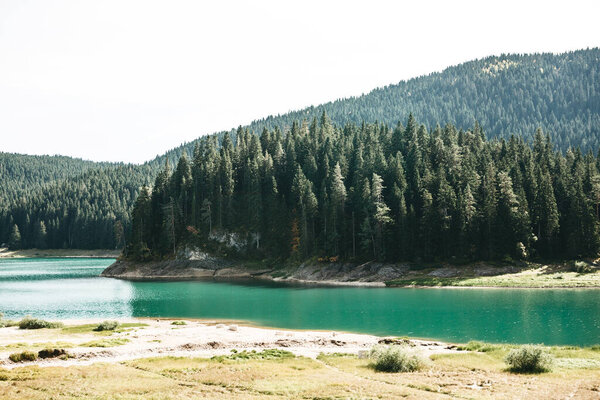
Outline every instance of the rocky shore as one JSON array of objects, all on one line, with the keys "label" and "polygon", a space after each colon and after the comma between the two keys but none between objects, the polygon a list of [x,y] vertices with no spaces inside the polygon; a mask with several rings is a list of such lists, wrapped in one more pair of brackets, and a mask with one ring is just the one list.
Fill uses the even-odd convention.
[{"label": "rocky shore", "polygon": [[[600,270],[590,263],[587,272],[581,272],[568,263],[558,264],[538,264],[521,262],[517,264],[479,263],[457,266],[448,264],[414,265],[406,263],[392,263],[368,262],[361,264],[356,263],[307,261],[299,265],[274,268],[269,268],[263,264],[230,260],[200,252],[191,252],[177,259],[171,260],[140,262],[124,260],[118,260],[102,272],[102,276],[130,280],[180,280],[257,281],[293,284],[309,284],[347,286],[398,287],[490,287],[513,288],[600,288]],[[572,265],[583,263],[579,261]]]}]

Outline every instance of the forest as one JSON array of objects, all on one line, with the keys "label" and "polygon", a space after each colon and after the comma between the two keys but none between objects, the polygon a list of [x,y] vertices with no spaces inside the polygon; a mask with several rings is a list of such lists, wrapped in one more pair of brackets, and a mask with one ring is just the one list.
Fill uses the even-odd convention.
[{"label": "forest", "polygon": [[[451,123],[457,131],[472,130],[476,120],[485,130],[485,137],[493,143],[495,139],[516,140],[526,147],[532,144],[538,127],[550,138],[552,152],[557,151],[567,158],[569,152],[595,153],[600,146],[600,49],[595,48],[559,54],[501,55],[468,62],[434,73],[373,90],[369,93],[258,120],[239,129],[203,137],[169,151],[144,164],[100,163],[59,156],[30,156],[0,152],[0,243],[22,248],[120,248],[131,229],[130,220],[132,208],[142,185],[149,185],[167,162],[172,170],[184,153],[192,166],[197,160],[197,152],[206,148],[208,142],[214,141],[217,149],[223,141],[237,144],[237,135],[246,132],[261,133],[265,129],[272,134],[286,139],[292,129],[298,130],[326,112],[331,123],[343,131],[350,129],[360,130],[364,121],[377,125],[394,127],[398,119],[406,121],[409,111],[427,127],[435,128],[437,124]],[[312,191],[316,196],[323,191],[321,179],[311,175],[311,166],[304,166],[302,157],[298,162],[313,186]],[[348,197],[350,189],[359,190],[354,180],[354,172],[339,159]],[[411,218],[417,218],[423,210],[420,203],[412,193],[406,200],[406,218],[410,213],[410,205],[414,208]],[[355,225],[353,254],[360,254],[359,224],[364,222],[363,216]],[[380,163],[371,170],[384,180],[388,179]],[[288,187],[282,176],[277,175],[278,192]],[[392,187],[385,181],[383,193],[388,200]],[[314,236],[313,241],[317,241],[317,221],[312,232],[305,232],[305,236]],[[313,248],[304,242],[302,252],[313,253]],[[290,207],[290,193],[285,192],[281,196]],[[527,193],[527,205],[531,208],[532,193]],[[385,159],[397,156],[384,151]],[[540,243],[528,247],[537,252]],[[387,204],[395,214],[397,205]],[[210,199],[213,208],[217,207],[216,199]],[[589,198],[590,183],[584,188]],[[275,159],[275,152],[263,147]],[[471,194],[476,197],[475,188],[470,185]],[[199,210],[195,209],[195,221],[199,218]],[[221,223],[226,224],[227,218],[223,215]],[[337,226],[336,234],[340,235],[341,226]],[[394,228],[385,223],[386,231]],[[359,218],[358,207],[353,217]],[[355,128],[347,128],[346,124],[354,124]],[[384,247],[385,243],[380,240],[378,246]],[[402,152],[406,164],[408,155]],[[316,161],[321,156],[313,152]],[[288,170],[286,178],[293,179]],[[374,179],[372,175],[362,178]],[[282,149],[286,150],[283,138]]]},{"label": "forest", "polygon": [[193,246],[209,249],[226,238],[237,243],[237,252],[252,257],[283,259],[317,257],[324,259],[402,261],[448,261],[465,262],[475,260],[553,259],[595,256],[599,250],[600,159],[590,152],[570,149],[564,153],[555,150],[548,135],[537,128],[532,145],[519,136],[488,140],[478,123],[465,132],[449,124],[429,130],[412,116],[393,127],[367,123],[335,126],[325,112],[310,123],[293,123],[289,132],[265,129],[258,135],[240,127],[233,141],[229,135],[204,137],[196,144],[192,159],[183,154],[173,170],[168,162],[158,174],[152,187],[143,187],[132,210],[132,228],[126,251],[127,258],[147,260],[173,257],[182,247]]}]

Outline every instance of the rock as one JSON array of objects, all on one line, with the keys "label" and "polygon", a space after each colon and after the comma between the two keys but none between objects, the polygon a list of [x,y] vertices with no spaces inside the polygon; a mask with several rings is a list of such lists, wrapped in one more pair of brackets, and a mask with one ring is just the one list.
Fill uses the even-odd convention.
[{"label": "rock", "polygon": [[238,329],[237,325],[230,325],[228,328],[229,331],[237,331]]},{"label": "rock", "polygon": [[459,275],[459,271],[457,269],[453,268],[439,268],[427,274],[430,276],[439,277],[453,277]]},{"label": "rock", "polygon": [[42,359],[50,358],[54,358],[67,355],[67,353],[65,349],[43,349],[38,352],[38,357]]},{"label": "rock", "polygon": [[369,357],[370,351],[366,350],[360,350],[358,353],[358,358],[361,359],[368,359]]}]

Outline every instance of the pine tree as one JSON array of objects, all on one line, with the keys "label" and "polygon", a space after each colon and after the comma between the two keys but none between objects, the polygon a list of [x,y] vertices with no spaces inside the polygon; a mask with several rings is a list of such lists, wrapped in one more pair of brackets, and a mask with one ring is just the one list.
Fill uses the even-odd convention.
[{"label": "pine tree", "polygon": [[17,250],[21,248],[21,235],[18,226],[14,224],[11,231],[9,238],[8,244],[8,248],[12,250]]}]

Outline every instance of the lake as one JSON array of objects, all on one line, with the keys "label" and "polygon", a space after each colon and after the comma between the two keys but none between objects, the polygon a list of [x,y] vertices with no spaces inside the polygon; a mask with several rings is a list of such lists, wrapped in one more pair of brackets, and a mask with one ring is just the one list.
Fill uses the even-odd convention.
[{"label": "lake", "polygon": [[48,259],[0,259],[0,310],[8,318],[16,319],[26,315],[47,319],[131,317],[160,317],[205,318],[247,320],[257,324],[282,328],[340,330],[375,334],[430,338],[458,342],[477,340],[493,342],[536,343],[585,346],[600,343],[600,290],[530,289],[433,289],[288,286],[207,282],[132,282],[100,277],[100,272],[115,260],[105,259]]}]

